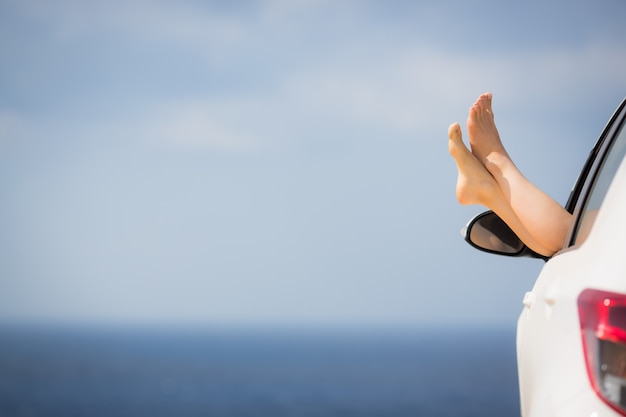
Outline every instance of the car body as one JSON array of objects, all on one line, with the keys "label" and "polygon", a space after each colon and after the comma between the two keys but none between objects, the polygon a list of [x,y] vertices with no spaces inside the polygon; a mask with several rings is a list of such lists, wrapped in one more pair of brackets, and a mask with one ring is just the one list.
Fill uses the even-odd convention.
[{"label": "car body", "polygon": [[483,213],[470,221],[464,230],[466,240],[475,247],[493,253],[514,256],[531,256],[544,259],[545,263],[531,291],[525,294],[517,329],[517,353],[522,417],[583,417],[626,416],[626,157],[626,100],[624,100],[606,126],[582,170],[566,206],[573,215],[573,221],[562,250],[548,258],[536,254],[523,245],[501,220],[492,212]]}]

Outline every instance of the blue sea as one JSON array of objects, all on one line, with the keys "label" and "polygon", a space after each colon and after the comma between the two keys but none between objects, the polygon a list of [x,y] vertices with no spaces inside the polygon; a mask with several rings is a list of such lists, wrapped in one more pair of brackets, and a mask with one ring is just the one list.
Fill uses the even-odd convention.
[{"label": "blue sea", "polygon": [[234,328],[176,329],[131,327],[115,328],[5,326],[0,329],[0,417],[7,417],[102,417],[217,416],[250,417],[315,416],[464,417],[519,416],[519,403],[516,371],[514,329],[358,329],[344,328],[306,330]]}]

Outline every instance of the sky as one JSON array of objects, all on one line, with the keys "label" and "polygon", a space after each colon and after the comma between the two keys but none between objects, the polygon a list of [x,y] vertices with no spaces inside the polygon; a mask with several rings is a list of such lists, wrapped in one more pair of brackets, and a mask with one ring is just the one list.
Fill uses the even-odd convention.
[{"label": "sky", "polygon": [[515,325],[525,291],[529,291],[544,262],[482,254],[465,243],[458,232],[483,207],[458,205],[455,198],[456,168],[447,151],[447,126],[456,120],[465,125],[467,110],[481,92],[492,91],[497,125],[507,149],[526,176],[563,204],[588,153],[614,110],[626,95],[626,37],[623,30],[626,4],[623,0],[437,1],[285,1],[0,0],[0,321],[289,325]]}]

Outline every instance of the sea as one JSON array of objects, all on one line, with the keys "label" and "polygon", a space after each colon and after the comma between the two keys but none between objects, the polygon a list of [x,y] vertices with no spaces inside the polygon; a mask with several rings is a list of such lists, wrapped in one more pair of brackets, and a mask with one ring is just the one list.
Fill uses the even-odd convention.
[{"label": "sea", "polygon": [[519,400],[515,353],[515,331],[511,328],[351,328],[310,328],[216,327],[190,328],[123,326],[14,326],[0,326],[0,417],[184,417],[199,416],[252,417],[314,416],[319,417],[383,416],[394,417],[466,417],[519,416]]}]

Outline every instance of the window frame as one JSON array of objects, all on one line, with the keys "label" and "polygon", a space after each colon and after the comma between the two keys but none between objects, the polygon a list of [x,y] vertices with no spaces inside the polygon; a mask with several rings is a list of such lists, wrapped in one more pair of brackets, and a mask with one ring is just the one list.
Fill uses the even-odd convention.
[{"label": "window frame", "polygon": [[564,249],[573,248],[580,245],[576,245],[576,236],[579,229],[584,212],[583,210],[589,198],[606,159],[619,132],[622,124],[626,122],[626,99],[624,99],[607,124],[596,144],[590,153],[582,170],[569,197],[565,207],[568,212],[572,213],[573,217],[573,221],[565,240]]}]

